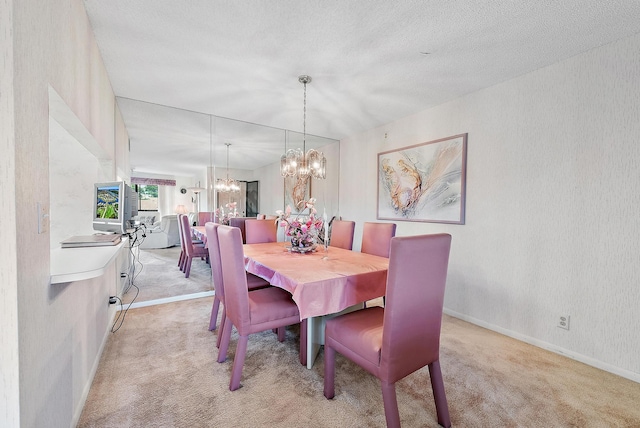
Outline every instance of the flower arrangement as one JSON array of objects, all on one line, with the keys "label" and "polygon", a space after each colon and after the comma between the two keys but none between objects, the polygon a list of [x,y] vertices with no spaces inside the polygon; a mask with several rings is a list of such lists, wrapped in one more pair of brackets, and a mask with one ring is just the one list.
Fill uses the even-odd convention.
[{"label": "flower arrangement", "polygon": [[220,224],[229,225],[230,218],[234,218],[239,216],[239,213],[237,211],[237,202],[231,202],[224,205],[227,209],[226,213],[224,208],[220,207],[215,210],[215,214]]},{"label": "flower arrangement", "polygon": [[[299,213],[292,217],[292,210],[290,206],[287,206],[285,211],[277,210],[276,213],[278,216],[276,220],[284,230],[286,236],[290,237],[292,249],[293,251],[304,252],[313,249],[317,240],[319,232],[323,229],[323,219],[316,217],[317,212],[315,208],[315,198],[311,198],[307,201],[301,201],[298,205],[302,208]],[[310,215],[306,216],[301,215],[307,208]]]}]

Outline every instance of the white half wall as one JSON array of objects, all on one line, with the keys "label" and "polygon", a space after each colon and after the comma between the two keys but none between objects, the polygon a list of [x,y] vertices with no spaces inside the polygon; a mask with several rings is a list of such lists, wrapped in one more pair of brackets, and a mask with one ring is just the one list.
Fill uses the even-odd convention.
[{"label": "white half wall", "polygon": [[[7,173],[13,174],[6,182],[15,184],[11,192],[1,194],[15,202],[7,225],[2,218],[4,247],[16,249],[8,272],[16,278],[9,278],[10,293],[3,292],[2,299],[10,299],[10,316],[17,308],[19,364],[12,364],[11,370],[19,369],[19,396],[11,396],[9,415],[13,418],[14,404],[19,401],[20,419],[6,426],[38,427],[42,426],[63,427],[76,426],[115,311],[115,305],[109,306],[108,297],[116,293],[120,278],[116,265],[112,265],[104,276],[85,281],[51,285],[50,280],[50,231],[38,232],[38,203],[45,207],[50,207],[49,114],[77,139],[76,131],[91,136],[88,150],[96,157],[100,172],[75,169],[77,182],[93,183],[97,174],[114,181],[119,170],[124,175],[128,170],[128,137],[122,121],[117,119],[115,98],[86,14],[83,0],[11,1],[13,43],[2,52],[11,51],[13,60],[13,103],[16,107],[10,120],[14,131],[13,151],[7,151],[11,159]],[[49,103],[51,87],[76,118],[69,122],[59,121]],[[10,330],[16,325],[2,312],[3,327]],[[81,200],[70,198],[69,205],[82,204]],[[0,23],[4,24],[5,2],[3,2]],[[2,385],[2,393],[17,392]],[[1,80],[4,101],[4,71]],[[3,129],[6,115],[2,110]]]}]

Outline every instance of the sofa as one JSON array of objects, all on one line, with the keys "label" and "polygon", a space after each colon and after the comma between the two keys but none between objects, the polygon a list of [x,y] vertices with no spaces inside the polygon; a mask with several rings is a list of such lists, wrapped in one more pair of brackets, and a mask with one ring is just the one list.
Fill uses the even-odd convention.
[{"label": "sofa", "polygon": [[131,222],[132,226],[143,226],[143,225],[147,228],[155,227],[160,225],[160,220],[156,221],[159,216],[157,212],[145,212],[145,215],[136,215],[131,218]]},{"label": "sofa", "polygon": [[138,239],[141,243],[139,246],[140,249],[156,249],[172,247],[180,244],[177,215],[168,215],[162,217],[158,225],[158,223],[152,227],[142,227],[137,231]]}]

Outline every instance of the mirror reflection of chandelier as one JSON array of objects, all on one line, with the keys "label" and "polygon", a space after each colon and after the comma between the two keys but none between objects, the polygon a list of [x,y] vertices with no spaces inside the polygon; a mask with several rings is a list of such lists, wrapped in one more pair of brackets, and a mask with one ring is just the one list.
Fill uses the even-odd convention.
[{"label": "mirror reflection of chandelier", "polygon": [[286,150],[285,154],[281,156],[281,175],[284,177],[291,176],[289,177],[297,176],[301,178],[312,177],[318,179],[326,179],[326,159],[323,153],[314,149],[306,150],[306,85],[312,81],[311,77],[307,75],[301,75],[298,79],[300,83],[303,83],[304,87],[303,122],[303,149],[292,149]]},{"label": "mirror reflection of chandelier", "polygon": [[228,193],[234,193],[240,191],[240,186],[237,181],[229,177],[229,149],[230,143],[224,143],[227,147],[227,164],[226,179],[216,179],[215,189],[219,192]]}]

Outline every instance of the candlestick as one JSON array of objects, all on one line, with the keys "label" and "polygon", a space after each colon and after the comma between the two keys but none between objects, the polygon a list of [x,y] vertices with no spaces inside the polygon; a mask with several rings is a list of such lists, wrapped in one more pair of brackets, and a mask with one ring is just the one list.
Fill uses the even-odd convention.
[{"label": "candlestick", "polygon": [[323,213],[324,231],[324,241],[325,249],[328,245],[328,228],[327,219],[326,208],[325,208]]}]

